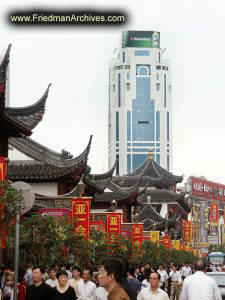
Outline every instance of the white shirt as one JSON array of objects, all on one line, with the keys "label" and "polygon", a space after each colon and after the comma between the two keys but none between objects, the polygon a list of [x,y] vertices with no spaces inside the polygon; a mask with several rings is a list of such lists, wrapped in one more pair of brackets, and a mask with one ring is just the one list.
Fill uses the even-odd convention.
[{"label": "white shirt", "polygon": [[53,288],[57,286],[58,284],[58,280],[57,279],[53,280],[52,279],[48,279],[45,283],[49,285]]},{"label": "white shirt", "polygon": [[81,278],[78,280],[76,280],[73,278],[69,280],[68,281],[69,286],[73,287],[75,291],[76,286],[78,283],[83,281],[83,279]]},{"label": "white shirt", "polygon": [[161,271],[160,269],[156,271],[160,274],[161,278],[160,279],[162,283],[166,282],[168,279],[168,275],[166,271],[164,270]]},{"label": "white shirt", "polygon": [[141,290],[144,289],[145,289],[149,287],[150,287],[150,282],[146,279],[145,278],[142,282],[141,286]]},{"label": "white shirt", "polygon": [[196,299],[203,300],[222,300],[221,294],[217,285],[214,279],[211,278],[201,271],[197,271],[196,273],[192,275],[187,277],[184,281],[184,282],[181,295],[181,300],[198,300]]},{"label": "white shirt", "polygon": [[83,281],[79,282],[76,286],[75,289],[76,295],[78,299],[79,300],[96,300],[96,285],[92,282],[90,280],[86,283]]},{"label": "white shirt", "polygon": [[173,272],[175,271],[171,271],[169,274],[170,278],[171,276],[171,281],[179,281],[177,282],[181,283],[181,275],[179,271]]},{"label": "white shirt", "polygon": [[159,288],[157,289],[156,293],[153,293],[151,290],[151,288],[145,288],[138,294],[137,299],[138,300],[169,300],[169,298],[166,292]]},{"label": "white shirt", "polygon": [[192,275],[192,268],[191,270],[190,266],[186,266],[188,267],[184,266],[181,271],[181,275],[185,277],[185,278],[191,275]]},{"label": "white shirt", "polygon": [[70,270],[66,270],[66,271],[68,275],[68,280],[72,279],[72,272],[71,274]]},{"label": "white shirt", "polygon": [[98,287],[96,290],[96,300],[107,300],[108,293],[104,287]]}]

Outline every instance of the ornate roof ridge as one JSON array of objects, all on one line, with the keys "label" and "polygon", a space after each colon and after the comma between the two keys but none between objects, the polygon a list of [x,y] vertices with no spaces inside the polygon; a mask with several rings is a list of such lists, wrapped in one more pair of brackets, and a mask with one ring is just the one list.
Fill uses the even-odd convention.
[{"label": "ornate roof ridge", "polygon": [[166,176],[170,176],[178,180],[182,180],[180,181],[175,181],[178,182],[182,182],[183,178],[183,174],[182,176],[176,175],[175,175],[171,172],[170,172],[163,168],[156,162],[154,160],[153,166],[154,164],[154,166],[158,173],[158,169],[159,170],[165,174]]},{"label": "ornate roof ridge", "polygon": [[102,180],[110,178],[111,180],[115,169],[118,162],[118,160],[117,158],[114,164],[111,169],[104,173],[100,174],[89,174],[86,176],[88,180]]},{"label": "ornate roof ridge", "polygon": [[12,44],[9,44],[5,54],[0,65],[0,83],[1,83],[5,84],[6,80],[6,76],[8,64],[9,64],[10,56],[10,52]]},{"label": "ornate roof ridge", "polygon": [[83,160],[87,160],[90,149],[92,139],[92,135],[91,134],[88,144],[82,153],[76,157],[70,159],[60,160],[60,155],[62,158],[62,154],[60,154],[51,149],[44,146],[35,141],[30,138],[22,138],[18,139],[12,138],[9,139],[9,144],[18,150],[22,152],[28,156],[38,161],[39,161],[60,167],[68,167],[78,163]]}]

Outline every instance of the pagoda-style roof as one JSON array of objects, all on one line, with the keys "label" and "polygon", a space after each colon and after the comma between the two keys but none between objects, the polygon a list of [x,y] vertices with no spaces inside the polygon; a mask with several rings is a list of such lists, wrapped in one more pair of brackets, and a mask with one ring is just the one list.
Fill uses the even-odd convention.
[{"label": "pagoda-style roof", "polygon": [[149,187],[156,187],[161,183],[163,178],[162,177],[156,178],[151,177],[147,176],[137,175],[133,176],[129,176],[125,175],[126,176],[113,176],[112,181],[117,184],[123,187],[127,187],[132,186],[138,181],[141,179],[140,183],[140,187],[145,187],[146,185]]},{"label": "pagoda-style roof", "polygon": [[104,203],[109,203],[113,200],[115,200],[118,202],[124,201],[130,203],[136,202],[137,197],[142,195],[146,192],[147,186],[141,190],[139,190],[140,182],[141,181],[138,182],[132,187],[127,188],[123,188],[119,186],[111,181],[108,185],[106,190],[101,194],[96,194],[94,197],[94,201],[95,203],[99,202]]},{"label": "pagoda-style roof", "polygon": [[14,108],[9,107],[5,107],[6,80],[7,76],[7,69],[9,61],[10,51],[11,46],[10,44],[0,65],[0,133],[5,136],[10,137],[17,137],[30,136],[32,133],[32,131],[38,124],[42,119],[44,114],[46,101],[48,95],[50,84],[41,99],[32,105],[26,107]]},{"label": "pagoda-style roof", "polygon": [[[54,151],[47,148],[46,149],[38,143],[26,138],[27,139],[10,139],[10,144],[14,146],[18,150],[28,155],[32,158],[36,158],[36,160],[16,161],[10,161],[9,168],[9,179],[13,181],[17,180],[32,181],[48,181],[55,180],[59,178],[67,176],[71,176],[76,177],[78,181],[80,177],[84,172],[87,167],[87,162],[91,144],[92,137],[91,135],[88,144],[83,152],[78,156],[74,158],[68,158],[72,156],[66,156],[61,154],[61,161],[59,158],[60,154],[54,156]],[[38,146],[30,149],[30,152],[28,146],[30,140],[32,146]],[[21,148],[23,144],[24,148]],[[25,149],[27,151],[21,151]],[[39,151],[42,149],[44,151]],[[18,144],[17,140],[19,140]],[[45,157],[44,152],[46,155]]]},{"label": "pagoda-style roof", "polygon": [[155,189],[147,189],[145,194],[139,199],[140,203],[147,203],[148,199],[148,197],[149,195],[151,200],[150,200],[152,204],[157,203],[169,203],[174,202],[178,203],[181,208],[187,213],[190,213],[190,209],[191,210],[188,204],[189,197],[185,197],[189,194],[185,192],[179,193],[175,193],[172,191],[171,191],[164,189],[159,189],[161,190]]},{"label": "pagoda-style roof", "polygon": [[106,188],[109,184],[111,182],[113,173],[115,169],[117,162],[118,161],[116,161],[112,168],[107,172],[100,174],[85,174],[84,177],[83,181],[87,186],[87,187],[93,191],[93,194],[98,193],[103,193]]},{"label": "pagoda-style roof", "polygon": [[[148,156],[148,158],[139,168],[132,172],[125,175],[121,176],[121,180],[123,177],[124,181],[124,186],[125,184],[129,185],[129,181],[133,181],[136,177],[142,176],[143,180],[147,177],[152,178],[159,180],[157,185],[156,181],[155,184],[156,185],[161,188],[175,185],[178,183],[182,182],[183,178],[183,176],[178,176],[174,175],[163,168],[153,160],[151,151]],[[123,184],[122,180],[120,184]]]}]

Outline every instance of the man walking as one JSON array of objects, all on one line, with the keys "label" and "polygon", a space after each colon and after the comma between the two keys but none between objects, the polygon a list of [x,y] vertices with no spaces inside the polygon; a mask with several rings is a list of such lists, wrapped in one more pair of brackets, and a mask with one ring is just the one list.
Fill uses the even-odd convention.
[{"label": "man walking", "polygon": [[184,266],[182,268],[181,272],[181,276],[183,280],[187,277],[191,275],[192,275],[192,270],[188,263],[186,262]]},{"label": "man walking", "polygon": [[43,275],[45,272],[45,270],[39,266],[35,266],[34,268],[33,266],[32,274],[33,284],[27,287],[26,293],[25,300],[53,300],[53,291],[51,287],[43,282]]},{"label": "man walking", "polygon": [[195,264],[194,266],[195,274],[189,276],[185,279],[182,290],[181,296],[181,300],[222,300],[221,294],[217,285],[214,279],[211,278],[205,274],[206,270],[206,264],[203,260],[198,260]]},{"label": "man walking", "polygon": [[159,288],[160,276],[160,274],[156,272],[152,272],[150,276],[150,287],[143,289],[138,295],[137,300],[150,300],[148,299],[155,300],[169,300],[169,298],[166,292]]},{"label": "man walking", "polygon": [[161,289],[165,291],[165,288],[169,287],[168,286],[168,275],[166,271],[164,270],[162,265],[160,265],[158,270],[156,271],[159,273],[161,277],[161,282],[162,286],[161,284]]},{"label": "man walking", "polygon": [[83,272],[83,280],[78,282],[75,287],[76,295],[78,300],[96,300],[96,285],[91,281],[90,280],[91,276],[90,271],[89,269],[84,269]]},{"label": "man walking", "polygon": [[181,275],[179,271],[178,272],[176,266],[174,266],[173,265],[172,270],[169,275],[171,279],[171,287],[170,300],[173,300],[174,298],[174,293],[176,296],[176,300],[179,300],[179,294],[181,282]]}]

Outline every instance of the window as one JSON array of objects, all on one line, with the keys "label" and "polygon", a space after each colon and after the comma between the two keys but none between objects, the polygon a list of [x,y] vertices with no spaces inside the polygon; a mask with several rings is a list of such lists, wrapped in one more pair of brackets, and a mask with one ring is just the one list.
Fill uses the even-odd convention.
[{"label": "window", "polygon": [[160,141],[160,113],[158,110],[156,113],[156,141]]},{"label": "window", "polygon": [[123,52],[123,63],[125,63],[125,52]]},{"label": "window", "polygon": [[116,176],[120,175],[119,174],[119,154],[116,154],[117,163],[116,166]]},{"label": "window", "polygon": [[126,89],[129,90],[130,90],[130,83],[126,83]]},{"label": "window", "polygon": [[113,91],[114,93],[115,91],[115,85],[114,83],[112,87]]},{"label": "window", "polygon": [[138,121],[138,124],[149,124],[149,121]]},{"label": "window", "polygon": [[160,165],[160,154],[156,154],[156,163]]},{"label": "window", "polygon": [[116,115],[116,141],[119,141],[119,113],[117,110]]},{"label": "window", "polygon": [[159,73],[157,73],[156,78],[156,80],[159,80]]},{"label": "window", "polygon": [[135,50],[135,56],[149,56],[149,51],[139,50]]},{"label": "window", "polygon": [[156,83],[156,91],[160,91],[160,83]]},{"label": "window", "polygon": [[155,145],[158,147],[160,147],[160,144],[158,143]]},{"label": "window", "polygon": [[144,76],[150,75],[151,71],[150,73],[150,65],[143,65],[137,64],[136,67],[136,75],[143,75],[141,76],[146,75]]},{"label": "window", "polygon": [[171,92],[171,85],[169,85],[168,90],[170,94]]},{"label": "window", "polygon": [[162,66],[162,70],[168,70],[168,67],[164,66]]},{"label": "window", "polygon": [[153,143],[134,143],[131,145],[136,146],[146,146],[150,147],[151,146],[155,146],[155,144]]},{"label": "window", "polygon": [[130,65],[126,65],[125,64],[124,69],[130,69]]},{"label": "window", "polygon": [[167,112],[167,143],[169,140],[169,112]]},{"label": "window", "polygon": [[158,59],[160,64],[161,58],[161,53],[159,51],[159,58]]},{"label": "window", "polygon": [[[133,153],[138,152],[149,152],[149,149],[143,148],[132,148],[133,152]],[[154,149],[150,149],[153,151],[154,151]]]},{"label": "window", "polygon": [[119,70],[123,69],[123,68],[122,64],[121,66],[117,66],[116,65],[115,70]]},{"label": "window", "polygon": [[161,65],[156,65],[156,69],[162,70],[161,69]]},{"label": "window", "polygon": [[131,171],[131,154],[127,154],[127,173],[130,173]]},{"label": "window", "polygon": [[160,149],[158,148],[157,147],[156,152],[160,152]]},{"label": "window", "polygon": [[127,73],[127,80],[131,79],[130,78],[130,73]]},{"label": "window", "polygon": [[167,149],[167,153],[169,153],[169,149]]},{"label": "window", "polygon": [[147,153],[145,154],[133,154],[133,170],[135,170],[139,167],[146,161],[148,157],[147,158]]},{"label": "window", "polygon": [[166,74],[164,74],[164,107],[166,107],[167,96],[167,92],[166,85],[167,84],[166,79]]},{"label": "window", "polygon": [[118,107],[121,107],[121,75],[119,72],[118,77]]}]

